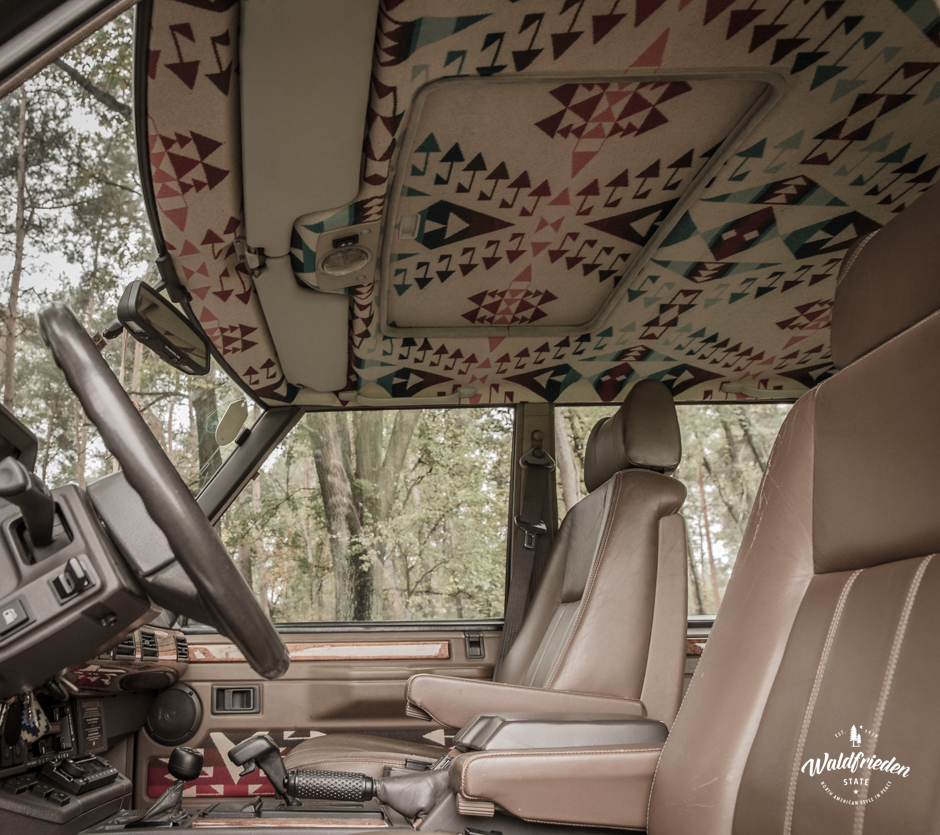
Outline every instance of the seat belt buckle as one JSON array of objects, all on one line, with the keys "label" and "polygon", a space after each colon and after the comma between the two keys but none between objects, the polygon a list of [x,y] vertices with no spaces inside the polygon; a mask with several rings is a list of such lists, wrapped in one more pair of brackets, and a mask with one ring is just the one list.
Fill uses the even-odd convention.
[{"label": "seat belt buckle", "polygon": [[524,535],[523,547],[529,550],[535,550],[536,539],[539,535],[547,532],[547,527],[544,521],[540,521],[536,523],[532,523],[522,520],[521,516],[517,515],[513,520],[516,527],[523,531]]},{"label": "seat belt buckle", "polygon": [[531,467],[545,468],[549,471],[554,471],[556,464],[554,460],[540,445],[531,449],[522,456],[519,460],[520,466],[524,469]]}]

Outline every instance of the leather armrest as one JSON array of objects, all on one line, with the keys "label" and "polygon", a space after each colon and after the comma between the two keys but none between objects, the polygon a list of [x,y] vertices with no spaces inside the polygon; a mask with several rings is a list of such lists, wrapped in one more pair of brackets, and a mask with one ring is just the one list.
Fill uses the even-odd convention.
[{"label": "leather armrest", "polygon": [[449,775],[452,788],[457,792],[457,808],[462,814],[492,816],[497,805],[510,814],[532,822],[642,829],[646,828],[649,800],[654,774],[664,744],[664,743],[590,747],[581,749],[481,752],[462,754],[451,765]]},{"label": "leather armrest", "polygon": [[599,714],[561,714],[505,713],[495,715],[481,714],[464,726],[455,737],[454,746],[459,752],[479,751],[581,748],[599,746],[665,743],[669,730],[664,723],[639,716]]},{"label": "leather armrest", "polygon": [[640,700],[558,690],[550,690],[492,682],[425,674],[418,674],[409,679],[406,689],[407,714],[412,717],[430,719],[446,727],[458,729],[480,713],[567,713],[647,716],[644,705]]}]

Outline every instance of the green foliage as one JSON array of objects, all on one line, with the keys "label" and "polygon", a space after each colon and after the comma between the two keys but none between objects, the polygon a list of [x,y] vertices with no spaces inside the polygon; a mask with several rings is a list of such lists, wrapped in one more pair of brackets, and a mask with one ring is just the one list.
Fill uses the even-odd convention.
[{"label": "green foliage", "polygon": [[[244,577],[252,584],[263,607],[279,621],[390,620],[499,617],[503,609],[513,416],[510,409],[428,409],[423,411],[308,413],[229,510],[220,530]],[[0,343],[13,359],[2,388],[7,402],[40,437],[39,475],[51,485],[88,481],[116,470],[39,337],[33,315],[48,300],[67,302],[90,331],[103,329],[111,319],[125,283],[136,278],[153,280],[151,232],[144,211],[130,113],[132,82],[132,15],[127,13],[95,34],[0,103],[0,290],[6,293]],[[688,488],[690,611],[714,611],[720,602],[769,451],[787,407],[717,404],[679,408],[686,456],[677,475]],[[242,392],[217,368],[204,378],[187,378],[126,337],[109,344],[104,353],[155,435],[195,493],[227,456],[211,435],[220,412]],[[559,490],[559,514],[581,495],[584,443],[595,421],[616,407],[566,407],[556,411],[568,455],[559,455],[559,478],[567,474],[566,491]]]},{"label": "green foliage", "polygon": [[[85,417],[38,334],[34,314],[46,302],[59,300],[69,305],[89,331],[101,330],[113,319],[122,288],[132,279],[151,279],[152,237],[143,204],[130,113],[132,81],[133,22],[131,12],[116,19],[0,102],[0,292],[4,293],[3,337],[13,330],[14,361],[11,409],[37,433],[41,445],[37,473],[52,485],[90,480],[112,472],[116,466]],[[225,375],[215,370],[206,378],[193,380],[166,365],[135,342],[117,339],[103,353],[187,482],[196,491],[219,466],[223,457],[204,427],[216,410],[242,394]],[[17,301],[10,298],[17,224],[17,170],[20,151],[25,161],[23,284]],[[19,142],[20,103],[26,97],[24,143]]]},{"label": "green foliage", "polygon": [[[309,413],[268,460],[258,478],[225,515],[222,538],[252,583],[274,620],[296,622],[348,619],[349,601],[363,585],[343,576],[345,565],[370,576],[368,599],[358,612],[359,620],[418,620],[499,617],[503,611],[512,417],[509,409],[429,409],[418,412]],[[330,517],[330,490],[343,499],[345,530],[337,530]],[[341,472],[328,476],[329,438],[339,438]],[[398,467],[391,466],[390,456],[405,434],[403,414],[414,422]],[[378,451],[382,465],[366,477],[366,460]],[[349,492],[334,489],[346,477]]]}]

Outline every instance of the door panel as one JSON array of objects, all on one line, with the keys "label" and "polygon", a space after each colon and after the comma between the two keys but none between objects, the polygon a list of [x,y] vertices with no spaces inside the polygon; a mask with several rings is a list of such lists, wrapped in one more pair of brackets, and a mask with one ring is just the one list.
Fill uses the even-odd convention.
[{"label": "door panel", "polygon": [[[237,743],[259,732],[269,733],[285,754],[302,740],[327,733],[368,733],[414,741],[444,743],[445,739],[441,726],[405,716],[404,688],[408,677],[422,672],[476,679],[491,679],[501,632],[469,624],[465,630],[483,635],[484,658],[468,658],[463,630],[383,631],[290,633],[283,636],[293,656],[289,671],[278,681],[263,681],[250,668],[227,638],[219,635],[189,634],[190,663],[180,681],[197,692],[204,713],[196,734],[184,744],[203,750],[205,761],[203,775],[186,789],[187,805],[204,805],[208,797],[271,795],[274,790],[258,771],[244,777],[227,759],[227,751]],[[165,768],[171,748],[156,743],[145,730],[139,731],[136,755],[135,808],[148,807],[172,781]],[[213,714],[212,687],[217,686],[256,685],[259,689],[258,713]]]}]

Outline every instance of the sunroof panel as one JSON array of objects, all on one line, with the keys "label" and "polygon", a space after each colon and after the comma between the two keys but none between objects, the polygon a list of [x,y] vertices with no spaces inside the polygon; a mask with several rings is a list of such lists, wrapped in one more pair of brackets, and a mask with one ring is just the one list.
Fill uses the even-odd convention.
[{"label": "sunroof panel", "polygon": [[604,80],[444,80],[428,86],[419,94],[397,163],[386,228],[383,270],[384,321],[388,327],[422,332],[442,329],[502,333],[549,327],[578,329],[596,318],[623,279],[660,227],[675,222],[695,180],[766,89],[765,82],[751,78],[619,78]]}]

